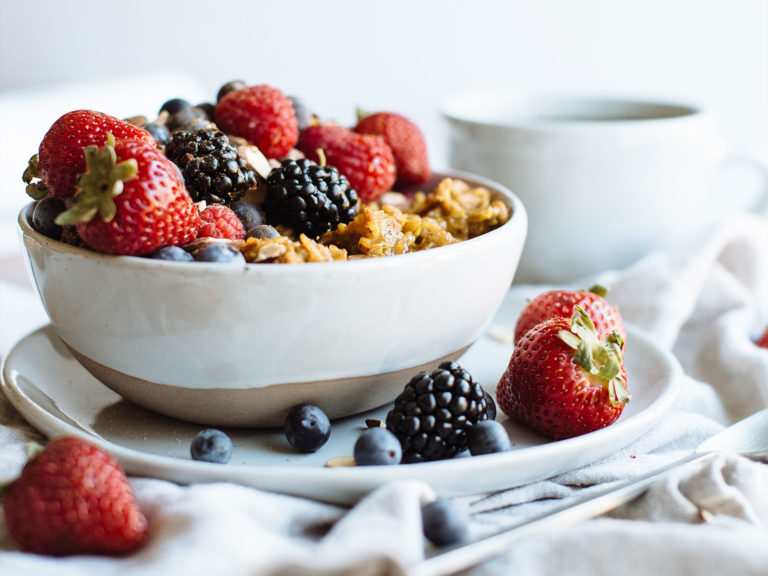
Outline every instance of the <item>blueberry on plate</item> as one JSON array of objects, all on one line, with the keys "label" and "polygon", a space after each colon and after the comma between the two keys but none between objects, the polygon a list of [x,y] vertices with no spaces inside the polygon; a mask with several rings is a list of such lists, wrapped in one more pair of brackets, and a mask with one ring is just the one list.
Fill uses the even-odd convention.
[{"label": "blueberry on plate", "polygon": [[55,218],[65,209],[65,205],[63,201],[53,196],[48,196],[37,202],[34,208],[32,218],[32,225],[35,230],[48,237],[57,240],[61,239],[62,233],[62,227],[55,223]]},{"label": "blueberry on plate", "polygon": [[357,466],[394,465],[399,464],[402,458],[402,449],[399,441],[393,433],[384,428],[379,427],[366,429],[358,438],[354,446],[354,458]]},{"label": "blueberry on plate", "polygon": [[204,429],[199,432],[192,441],[190,449],[192,460],[201,461],[224,464],[230,461],[232,452],[232,442],[228,435],[217,429]]},{"label": "blueberry on plate", "polygon": [[471,455],[474,456],[494,453],[508,451],[512,448],[509,436],[505,428],[500,422],[493,420],[485,420],[477,423],[468,430],[467,437],[467,445]]},{"label": "blueberry on plate", "polygon": [[159,123],[151,122],[144,125],[143,128],[159,143],[163,145],[167,145],[170,140],[170,133],[168,129],[165,125]]},{"label": "blueberry on plate", "polygon": [[222,243],[214,243],[206,246],[201,249],[195,254],[194,259],[199,262],[225,263],[240,264],[246,264],[245,258],[239,250],[230,244]]},{"label": "blueberry on plate", "polygon": [[328,441],[331,431],[331,424],[329,418],[319,407],[309,404],[305,404],[294,407],[285,418],[285,435],[290,445],[300,452],[309,453],[315,452]]},{"label": "blueberry on plate", "polygon": [[221,86],[217,94],[217,102],[221,100],[225,96],[231,92],[245,88],[246,84],[241,80],[234,80],[228,82]]},{"label": "blueberry on plate", "polygon": [[467,537],[469,520],[465,511],[453,501],[445,498],[439,498],[422,508],[422,521],[424,537],[437,546],[446,546],[458,543]]},{"label": "blueberry on plate", "polygon": [[190,262],[194,260],[193,256],[182,248],[178,246],[165,246],[148,255],[146,258],[180,262]]}]

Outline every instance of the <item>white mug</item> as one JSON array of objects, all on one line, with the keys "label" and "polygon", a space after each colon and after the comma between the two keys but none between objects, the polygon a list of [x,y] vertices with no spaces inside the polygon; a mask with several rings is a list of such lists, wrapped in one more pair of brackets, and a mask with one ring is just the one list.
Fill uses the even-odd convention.
[{"label": "white mug", "polygon": [[[528,235],[515,283],[569,283],[591,274],[626,267],[653,250],[670,246],[730,210],[766,210],[766,189],[759,203],[748,197],[724,198],[713,193],[713,174],[725,162],[727,149],[712,115],[696,105],[623,99],[550,97],[519,101],[500,93],[473,93],[457,95],[444,103],[443,114],[449,125],[449,164],[453,168],[479,174],[505,184],[520,197],[529,215]],[[759,164],[763,174],[768,176],[768,163]]]}]

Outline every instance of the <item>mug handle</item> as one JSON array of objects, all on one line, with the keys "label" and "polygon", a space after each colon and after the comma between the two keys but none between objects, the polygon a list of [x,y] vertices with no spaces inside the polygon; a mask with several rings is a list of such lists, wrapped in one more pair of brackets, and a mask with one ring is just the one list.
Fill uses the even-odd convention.
[{"label": "mug handle", "polygon": [[743,165],[752,167],[761,175],[763,182],[758,196],[754,201],[752,205],[745,208],[746,211],[761,215],[768,217],[768,149],[758,149],[750,151],[729,151],[722,160],[721,165]]}]

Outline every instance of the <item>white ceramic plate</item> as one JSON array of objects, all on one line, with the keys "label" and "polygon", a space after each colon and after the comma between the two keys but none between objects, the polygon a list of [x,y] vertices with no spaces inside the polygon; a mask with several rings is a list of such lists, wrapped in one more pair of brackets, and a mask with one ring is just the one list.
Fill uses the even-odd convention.
[{"label": "white ceramic plate", "polygon": [[[201,426],[168,418],[131,404],[100,383],[76,361],[49,325],[33,332],[19,341],[8,355],[3,367],[3,390],[16,409],[35,427],[48,436],[79,434],[110,450],[131,474],[163,478],[182,483],[229,481],[263,489],[348,504],[386,482],[411,479],[423,480],[444,496],[500,490],[553,476],[587,464],[631,442],[658,421],[672,403],[682,372],[675,358],[652,343],[643,333],[628,325],[627,372],[633,399],[617,422],[603,430],[553,443],[516,425],[500,413],[498,418],[506,427],[514,444],[511,452],[475,457],[465,454],[451,460],[386,467],[324,467],[325,461],[337,456],[351,456],[355,440],[365,426],[365,418],[385,419],[387,407],[334,422],[330,441],[313,455],[297,454],[291,449],[280,430],[226,429],[234,444],[232,461],[225,465],[192,461],[189,455],[189,445]],[[459,361],[486,390],[493,390],[509,359],[513,345],[486,334]],[[509,294],[493,324],[512,330],[523,300]]]}]

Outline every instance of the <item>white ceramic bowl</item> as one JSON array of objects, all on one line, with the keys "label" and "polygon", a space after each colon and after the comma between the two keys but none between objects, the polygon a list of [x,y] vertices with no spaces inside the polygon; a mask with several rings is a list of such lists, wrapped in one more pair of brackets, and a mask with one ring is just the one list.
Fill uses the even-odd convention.
[{"label": "white ceramic bowl", "polygon": [[99,254],[47,238],[30,227],[32,204],[20,212],[19,224],[32,278],[51,321],[64,343],[91,373],[122,396],[138,404],[173,417],[209,425],[259,427],[280,426],[288,409],[302,401],[317,404],[333,418],[358,413],[392,401],[415,371],[434,367],[440,360],[458,358],[488,327],[512,281],[527,233],[527,213],[518,198],[502,186],[466,173],[450,174],[488,188],[511,207],[512,218],[500,228],[462,243],[405,255],[343,262],[289,265],[181,263]]}]

